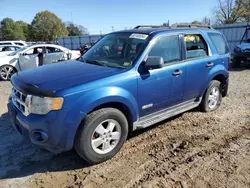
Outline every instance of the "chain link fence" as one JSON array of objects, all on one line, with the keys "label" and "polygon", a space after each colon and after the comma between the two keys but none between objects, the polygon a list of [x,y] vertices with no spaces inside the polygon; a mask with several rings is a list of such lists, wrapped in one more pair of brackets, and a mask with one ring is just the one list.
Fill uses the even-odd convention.
[{"label": "chain link fence", "polygon": [[57,39],[57,43],[60,45],[72,50],[78,50],[80,47],[81,46],[88,43],[95,42],[104,36],[102,35],[82,35],[84,36],[79,36],[63,37],[58,37]]}]

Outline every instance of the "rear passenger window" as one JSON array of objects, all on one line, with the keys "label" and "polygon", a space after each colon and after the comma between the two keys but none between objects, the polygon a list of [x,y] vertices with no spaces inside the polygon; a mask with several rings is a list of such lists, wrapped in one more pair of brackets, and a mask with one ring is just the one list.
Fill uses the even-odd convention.
[{"label": "rear passenger window", "polygon": [[222,38],[222,35],[217,33],[216,33],[210,33],[208,34],[210,38],[215,46],[219,54],[225,54],[229,53],[229,49],[223,36]]},{"label": "rear passenger window", "polygon": [[177,36],[163,36],[163,37],[158,38],[156,42],[149,53],[149,56],[158,56],[163,57],[165,64],[170,63],[181,60],[180,49],[179,37]]},{"label": "rear passenger window", "polygon": [[187,59],[193,58],[197,58],[201,57],[208,56],[208,47],[205,41],[201,35],[195,34],[189,34],[184,36],[184,39],[186,47],[186,55]]},{"label": "rear passenger window", "polygon": [[47,52],[50,53],[55,53],[62,52],[60,49],[52,47],[46,47]]}]

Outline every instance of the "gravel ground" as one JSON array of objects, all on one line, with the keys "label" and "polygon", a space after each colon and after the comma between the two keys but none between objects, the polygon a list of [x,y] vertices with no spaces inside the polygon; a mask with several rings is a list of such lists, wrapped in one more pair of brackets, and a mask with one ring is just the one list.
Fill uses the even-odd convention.
[{"label": "gravel ground", "polygon": [[228,97],[224,98],[221,106],[216,112],[208,113],[202,113],[196,110],[191,111],[183,114],[145,130],[132,133],[119,154],[112,159],[104,163],[93,166],[87,166],[77,155],[74,151],[55,155],[37,147],[26,141],[12,128],[8,118],[6,104],[10,87],[10,83],[6,82],[0,82],[0,102],[1,106],[0,111],[0,137],[1,141],[0,150],[0,187],[66,187],[70,188],[79,187],[177,187],[183,188],[190,187],[210,187],[214,188],[225,187],[229,188],[233,187],[250,188],[250,90],[249,86],[250,80],[250,69],[239,69],[230,71],[230,85]]}]

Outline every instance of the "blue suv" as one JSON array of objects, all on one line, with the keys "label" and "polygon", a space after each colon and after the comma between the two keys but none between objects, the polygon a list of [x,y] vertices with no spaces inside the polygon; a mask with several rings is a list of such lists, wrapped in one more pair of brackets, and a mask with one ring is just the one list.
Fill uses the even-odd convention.
[{"label": "blue suv", "polygon": [[203,112],[215,111],[220,105],[223,97],[227,95],[229,74],[228,65],[230,57],[227,42],[222,34],[210,27],[198,27],[189,25],[187,26],[175,26],[167,28],[152,26],[139,26],[134,29],[110,33],[105,36],[92,47],[79,59],[52,64],[14,74],[11,79],[13,87],[8,106],[12,124],[22,135],[27,137],[35,144],[57,153],[75,148],[79,155],[91,164],[102,162],[111,158],[120,150],[126,139],[129,132],[147,127],[166,119],[194,108],[199,107]]}]

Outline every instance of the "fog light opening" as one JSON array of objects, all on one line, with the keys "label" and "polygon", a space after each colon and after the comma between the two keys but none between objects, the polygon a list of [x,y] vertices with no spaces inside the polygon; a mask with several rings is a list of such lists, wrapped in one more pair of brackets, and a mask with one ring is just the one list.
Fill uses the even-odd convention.
[{"label": "fog light opening", "polygon": [[32,136],[33,140],[40,143],[45,142],[48,140],[48,137],[46,133],[42,131],[34,131],[32,134]]}]

